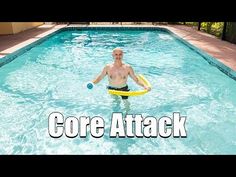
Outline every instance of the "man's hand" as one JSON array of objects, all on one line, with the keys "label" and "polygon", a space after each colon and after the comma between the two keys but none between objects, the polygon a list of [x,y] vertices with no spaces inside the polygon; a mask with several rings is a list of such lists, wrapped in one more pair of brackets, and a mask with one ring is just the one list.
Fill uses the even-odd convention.
[{"label": "man's hand", "polygon": [[144,89],[150,91],[151,89],[152,88],[144,85]]},{"label": "man's hand", "polygon": [[137,76],[135,75],[134,71],[130,65],[129,68],[129,74],[132,79],[139,85],[143,87],[145,90],[150,91],[151,89],[152,88],[145,85],[141,82],[139,80]]}]

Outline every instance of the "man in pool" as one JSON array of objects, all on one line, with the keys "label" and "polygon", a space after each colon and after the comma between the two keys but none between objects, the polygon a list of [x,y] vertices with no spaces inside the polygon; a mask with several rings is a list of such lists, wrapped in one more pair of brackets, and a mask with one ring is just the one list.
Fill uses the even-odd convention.
[{"label": "man in pool", "polygon": [[[105,66],[102,71],[92,82],[95,84],[99,83],[107,74],[108,76],[109,86],[106,88],[110,89],[122,91],[129,91],[127,83],[128,76],[130,76],[137,84],[141,86],[145,89],[149,91],[151,90],[151,88],[146,86],[141,82],[140,82],[138,78],[135,74],[133,69],[130,65],[123,63],[122,58],[123,60],[123,52],[121,48],[114,48],[113,51],[112,55],[114,59],[114,62]],[[128,96],[121,96],[123,100],[128,99]]]}]

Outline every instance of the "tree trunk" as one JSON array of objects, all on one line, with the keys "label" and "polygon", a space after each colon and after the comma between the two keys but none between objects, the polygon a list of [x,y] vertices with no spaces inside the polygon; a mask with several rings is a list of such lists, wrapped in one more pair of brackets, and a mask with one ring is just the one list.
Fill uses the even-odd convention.
[{"label": "tree trunk", "polygon": [[201,22],[198,22],[198,31],[200,31],[201,27]]},{"label": "tree trunk", "polygon": [[227,22],[226,30],[225,35],[225,40],[226,40],[232,43],[236,44],[236,22]]},{"label": "tree trunk", "polygon": [[224,22],[223,28],[222,37],[221,39],[224,40],[226,39],[226,34],[227,22]]}]

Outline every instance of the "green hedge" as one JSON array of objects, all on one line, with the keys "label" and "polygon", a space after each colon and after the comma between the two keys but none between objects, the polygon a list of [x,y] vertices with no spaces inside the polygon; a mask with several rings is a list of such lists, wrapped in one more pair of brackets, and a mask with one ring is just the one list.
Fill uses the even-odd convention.
[{"label": "green hedge", "polygon": [[216,36],[220,38],[222,35],[223,27],[224,23],[222,22],[202,22],[201,25],[201,30],[202,30],[208,33]]},{"label": "green hedge", "polygon": [[[221,39],[223,30],[224,22],[201,22],[201,30],[213,35],[217,36],[219,39],[220,37]],[[236,22],[226,22],[227,24],[226,32],[225,36],[225,40],[236,44]],[[185,24],[194,26],[198,26],[198,22],[185,22]]]}]

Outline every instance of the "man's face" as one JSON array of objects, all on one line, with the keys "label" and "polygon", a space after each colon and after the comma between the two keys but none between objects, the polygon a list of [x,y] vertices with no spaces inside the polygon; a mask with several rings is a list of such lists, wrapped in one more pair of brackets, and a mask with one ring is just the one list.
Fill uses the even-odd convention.
[{"label": "man's face", "polygon": [[113,58],[116,60],[122,60],[123,56],[123,51],[119,50],[114,50],[112,56],[113,54]]}]

